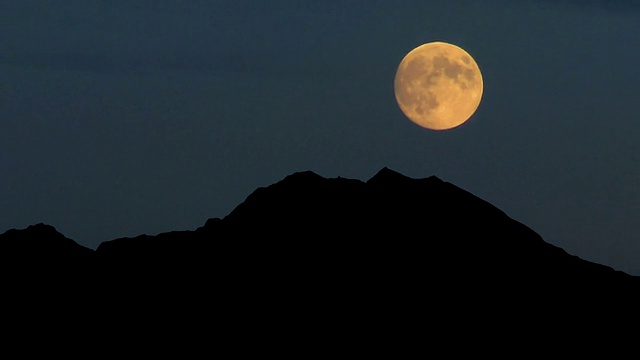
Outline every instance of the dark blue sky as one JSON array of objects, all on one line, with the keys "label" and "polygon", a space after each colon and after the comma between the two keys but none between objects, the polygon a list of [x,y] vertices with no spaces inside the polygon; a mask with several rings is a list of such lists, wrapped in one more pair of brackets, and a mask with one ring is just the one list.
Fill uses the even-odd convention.
[{"label": "dark blue sky", "polygon": [[[84,246],[95,248],[102,240],[196,228],[212,217],[223,217],[258,187],[269,185],[296,171],[311,170],[323,176],[368,179],[385,166],[412,177],[437,176],[485,199],[536,231],[547,241],[585,259],[640,276],[640,80],[640,1],[487,0],[325,1],[272,0],[188,1],[169,0],[57,1],[14,0],[0,2],[0,210],[0,232],[44,221]],[[447,41],[466,49],[480,65],[485,85],[483,100],[474,118],[453,131],[435,132],[423,129],[404,118],[394,99],[393,83],[396,67],[406,53],[423,42]]]}]

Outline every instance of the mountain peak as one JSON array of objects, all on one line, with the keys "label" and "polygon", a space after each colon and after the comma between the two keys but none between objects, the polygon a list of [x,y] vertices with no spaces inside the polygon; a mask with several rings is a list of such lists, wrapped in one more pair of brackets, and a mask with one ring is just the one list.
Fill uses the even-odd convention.
[{"label": "mountain peak", "polygon": [[53,226],[48,224],[42,223],[38,223],[33,225],[29,225],[26,229],[26,230],[44,233],[55,233],[60,234],[60,232]]},{"label": "mountain peak", "polygon": [[53,226],[48,224],[42,223],[35,223],[37,224],[30,225],[23,229],[19,229],[15,228],[7,230],[5,233],[8,237],[21,236],[27,235],[31,237],[36,236],[36,237],[45,236],[52,236],[57,237],[64,236]]},{"label": "mountain peak", "polygon": [[409,177],[385,166],[376,173],[369,181],[375,181],[381,179],[408,179]]},{"label": "mountain peak", "polygon": [[73,240],[68,238],[58,231],[54,226],[43,223],[38,223],[23,229],[12,229],[8,230],[2,235],[0,243],[0,253],[5,256],[14,257],[12,256],[45,257],[55,258],[57,256],[80,256],[93,253],[93,250],[80,245]]},{"label": "mountain peak", "polygon": [[325,178],[310,170],[295,172],[291,174],[286,176],[286,177],[276,184],[281,184],[302,183],[320,181],[325,179]]},{"label": "mountain peak", "polygon": [[401,173],[386,167],[381,168],[374,176],[367,181],[367,184],[373,185],[388,184],[396,184],[394,185],[404,184],[415,181],[420,181],[422,182],[426,180],[431,181],[443,182],[440,179],[432,175],[427,178],[419,179],[412,178]]}]

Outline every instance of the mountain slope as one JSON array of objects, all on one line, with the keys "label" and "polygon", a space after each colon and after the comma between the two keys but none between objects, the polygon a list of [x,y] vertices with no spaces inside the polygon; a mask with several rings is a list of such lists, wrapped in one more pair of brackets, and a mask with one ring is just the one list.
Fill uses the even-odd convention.
[{"label": "mountain slope", "polygon": [[295,173],[272,185],[257,189],[224,218],[209,219],[204,226],[192,231],[179,231],[105,241],[95,251],[81,246],[44,224],[35,225],[23,230],[10,230],[0,236],[0,249],[8,261],[19,258],[22,263],[33,257],[35,265],[51,262],[76,266],[93,265],[92,271],[104,270],[104,274],[131,271],[142,268],[151,268],[157,271],[196,271],[203,276],[217,267],[245,264],[242,269],[260,268],[266,272],[282,268],[298,268],[292,273],[321,271],[345,271],[359,268],[377,271],[392,264],[431,276],[436,280],[461,282],[469,286],[480,283],[499,287],[506,283],[530,286],[537,284],[587,284],[597,286],[615,281],[637,282],[638,277],[567,254],[564,250],[546,242],[530,228],[512,219],[499,209],[470,193],[434,176],[421,179],[410,178],[384,167],[368,181],[340,178],[328,179],[309,171]]},{"label": "mountain slope", "polygon": [[10,230],[0,235],[0,251],[6,316],[16,326],[27,324],[57,323],[73,324],[93,337],[109,338],[115,328],[119,338],[146,336],[153,340],[138,347],[146,349],[162,343],[185,344],[199,351],[211,351],[210,343],[232,350],[251,348],[261,353],[266,349],[332,352],[345,348],[397,357],[401,349],[419,350],[429,328],[429,344],[439,346],[460,342],[484,346],[499,337],[527,348],[542,346],[537,337],[521,334],[535,329],[603,336],[618,326],[619,319],[634,320],[640,289],[640,278],[579,258],[543,240],[537,233],[489,203],[435,176],[415,180],[385,167],[367,181],[323,177],[311,171],[296,172],[269,186],[258,188],[224,218],[210,218],[201,228],[105,241],[95,250],[84,248],[43,223],[21,230]]}]

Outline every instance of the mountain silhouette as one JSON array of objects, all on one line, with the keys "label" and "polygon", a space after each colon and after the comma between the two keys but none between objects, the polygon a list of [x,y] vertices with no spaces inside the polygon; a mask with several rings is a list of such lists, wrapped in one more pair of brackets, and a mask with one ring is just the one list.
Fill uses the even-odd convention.
[{"label": "mountain silhouette", "polygon": [[[598,263],[587,261],[545,241],[534,231],[481,198],[435,176],[414,179],[385,167],[367,181],[346,178],[325,178],[311,171],[296,172],[269,186],[258,188],[225,217],[208,219],[201,228],[103,241],[94,251],[80,245],[45,224],[37,224],[21,230],[11,229],[0,235],[0,254],[4,267],[5,279],[15,286],[10,292],[23,294],[32,301],[43,294],[60,294],[56,299],[84,298],[83,313],[99,309],[97,319],[112,324],[115,319],[145,318],[145,324],[155,324],[166,331],[166,324],[185,327],[185,319],[222,323],[231,333],[250,323],[269,334],[269,325],[287,323],[290,328],[308,331],[309,323],[316,331],[331,326],[332,332],[343,334],[345,318],[351,326],[357,326],[359,337],[384,333],[391,337],[412,335],[399,330],[392,336],[388,334],[389,329],[428,318],[430,323],[447,329],[455,320],[475,323],[490,321],[515,326],[513,314],[522,322],[572,315],[579,317],[575,304],[628,311],[624,304],[635,304],[640,298],[640,278]],[[296,330],[286,336],[302,336]]]}]

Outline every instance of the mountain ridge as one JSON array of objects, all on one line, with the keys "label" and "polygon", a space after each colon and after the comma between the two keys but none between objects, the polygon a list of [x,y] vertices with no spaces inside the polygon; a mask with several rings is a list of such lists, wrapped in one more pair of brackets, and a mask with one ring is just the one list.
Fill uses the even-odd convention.
[{"label": "mountain ridge", "polygon": [[[562,339],[567,333],[609,338],[621,319],[633,324],[640,295],[640,277],[580,258],[544,241],[537,233],[488,202],[435,176],[413,179],[385,167],[367,181],[344,178],[325,178],[311,171],[296,172],[271,185],[256,189],[224,218],[209,218],[200,228],[104,241],[96,250],[84,249],[46,223],[0,234],[0,271],[7,328],[23,328],[28,324],[66,324],[80,330],[80,336],[97,345],[122,345],[122,339],[146,339],[136,345],[148,351],[159,343],[190,344],[186,347],[211,352],[211,341],[227,351],[275,349],[341,351],[345,346],[355,351],[395,354],[410,341],[412,351],[419,351],[427,330],[431,344],[444,347],[453,341],[485,346],[498,338],[528,349],[541,347],[541,339],[530,332],[541,328]],[[61,339],[56,328],[51,330],[50,337]]]},{"label": "mountain ridge", "polygon": [[[322,257],[341,261],[339,266],[346,266],[349,256],[379,256],[413,257],[412,252],[400,253],[402,247],[428,257],[435,256],[428,265],[434,268],[449,268],[453,264],[460,269],[472,269],[486,277],[508,279],[504,272],[509,271],[527,279],[577,279],[640,278],[606,266],[584,260],[544,241],[534,230],[511,218],[501,209],[465,190],[434,175],[424,178],[412,178],[391,169],[384,167],[366,181],[341,177],[326,178],[310,170],[295,172],[272,184],[257,188],[223,218],[211,218],[195,230],[170,231],[154,235],[143,234],[104,241],[94,250],[82,246],[61,234],[50,224],[34,224],[23,230],[11,229],[0,235],[0,249],[7,261],[30,258],[39,261],[51,260],[59,264],[63,257],[72,269],[76,260],[93,267],[111,263],[130,270],[130,266],[158,268],[169,260],[184,267],[200,266],[213,259],[219,262],[244,256],[259,264],[265,254],[284,261],[292,261],[298,250],[310,264],[297,264],[308,268]],[[466,270],[450,270],[451,274],[462,275]],[[364,264],[371,265],[366,259],[360,259]]]}]

